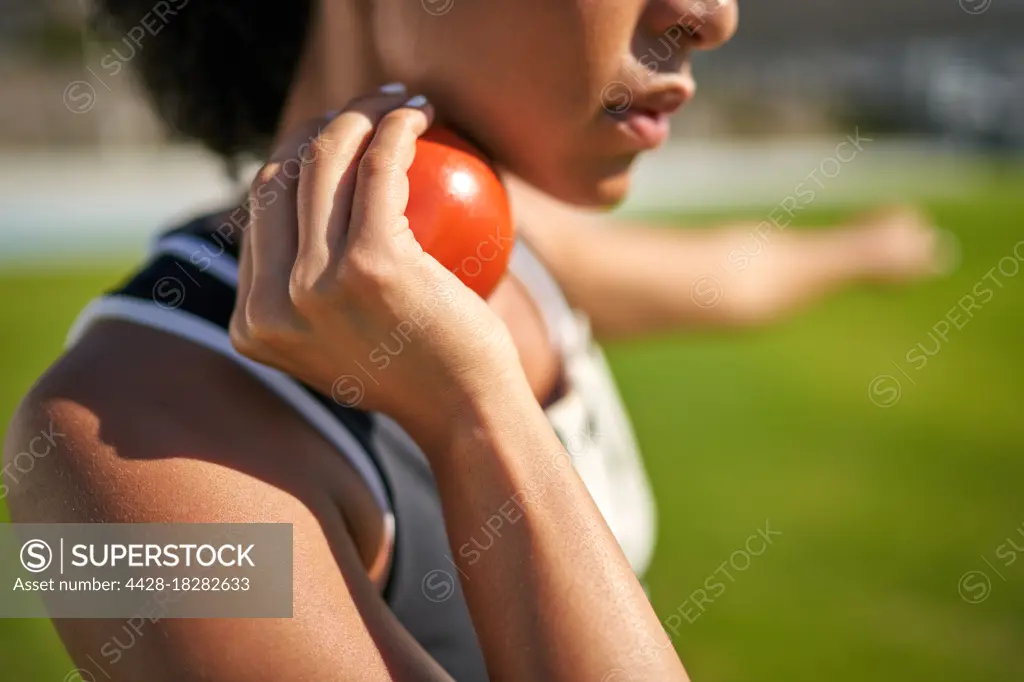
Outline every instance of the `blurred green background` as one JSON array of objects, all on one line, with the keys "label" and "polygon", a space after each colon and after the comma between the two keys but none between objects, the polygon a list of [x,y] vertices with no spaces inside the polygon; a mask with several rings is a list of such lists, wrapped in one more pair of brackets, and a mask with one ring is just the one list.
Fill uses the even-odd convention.
[{"label": "blurred green background", "polygon": [[[646,458],[660,509],[659,546],[649,578],[652,598],[694,680],[704,682],[900,680],[970,682],[1024,680],[1024,559],[1024,417],[1024,274],[1001,276],[990,300],[936,349],[933,329],[1024,237],[1024,62],[1021,58],[1024,0],[760,2],[741,1],[740,33],[725,49],[693,58],[701,92],[681,116],[667,154],[639,171],[634,209],[702,211],[668,216],[681,228],[719,218],[761,220],[850,133],[880,139],[828,181],[813,209],[798,214],[801,225],[824,225],[876,204],[922,200],[932,219],[958,236],[963,259],[952,275],[908,288],[858,288],[787,321],[757,331],[686,334],[608,348]],[[128,74],[114,75],[102,65],[110,53],[82,31],[86,3],[79,0],[0,0],[0,208],[0,429],[4,429],[19,398],[60,352],[65,332],[80,307],[131,269],[146,234],[188,212],[220,204],[236,190],[208,154],[167,137]],[[48,621],[0,620],[0,682],[79,682]],[[735,555],[765,527],[778,534],[760,556]],[[934,353],[920,369],[905,357],[919,344]]]},{"label": "blurred green background", "polygon": [[[1007,540],[1024,549],[1024,364],[1020,359],[1024,330],[1024,275],[997,275],[1004,286],[959,330],[919,370],[905,360],[906,352],[920,343],[934,352],[928,333],[1024,236],[1024,170],[993,165],[970,193],[928,203],[929,215],[959,237],[963,260],[952,275],[907,289],[863,288],[840,295],[790,321],[762,330],[739,333],[698,333],[612,347],[608,350],[647,459],[660,510],[660,543],[650,580],[653,601],[695,681],[811,680],[937,680],[971,682],[1024,679],[1024,556],[1008,565]],[[0,272],[0,349],[4,381],[0,389],[0,422],[6,423],[19,398],[60,351],[63,335],[78,309],[132,266],[128,260],[6,269]],[[0,680],[62,682],[72,666],[47,621],[0,621]],[[719,568],[766,524],[775,535],[763,554]],[[844,214],[820,211],[801,216],[803,224],[824,224]],[[870,388],[881,374],[900,381],[898,400],[892,383],[872,394]],[[712,578],[722,584],[704,599],[692,595]],[[733,217],[761,219],[771,207]],[[676,216],[681,227],[695,218]]]}]

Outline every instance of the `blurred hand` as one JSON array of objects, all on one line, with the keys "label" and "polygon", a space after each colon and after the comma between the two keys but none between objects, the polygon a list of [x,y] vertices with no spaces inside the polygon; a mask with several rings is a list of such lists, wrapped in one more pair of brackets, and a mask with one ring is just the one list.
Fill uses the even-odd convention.
[{"label": "blurred hand", "polygon": [[334,118],[314,121],[284,142],[257,176],[250,191],[250,221],[240,262],[238,296],[230,328],[232,343],[241,354],[299,378],[342,403],[386,413],[404,424],[450,424],[450,412],[478,392],[500,390],[498,379],[520,369],[506,328],[484,301],[421,249],[404,214],[409,192],[407,172],[413,160],[417,138],[431,125],[432,109],[425,103],[408,107],[405,95],[382,95],[355,100]]},{"label": "blurred hand", "polygon": [[847,227],[858,232],[862,238],[858,241],[863,245],[864,265],[868,274],[877,281],[888,283],[905,283],[949,272],[955,267],[956,251],[956,241],[953,235],[934,226],[922,212],[913,207],[889,207],[861,215],[846,223]]}]

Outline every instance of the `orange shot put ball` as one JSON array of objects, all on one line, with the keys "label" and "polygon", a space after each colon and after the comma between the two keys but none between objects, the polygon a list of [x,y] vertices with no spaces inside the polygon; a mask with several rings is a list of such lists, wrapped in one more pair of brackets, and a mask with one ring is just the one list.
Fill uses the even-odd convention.
[{"label": "orange shot put ball", "polygon": [[449,129],[434,126],[418,140],[414,161],[408,173],[410,193],[406,213],[411,230],[424,250],[484,299],[488,298],[506,273],[515,239],[509,200],[505,187],[487,158],[470,143]]}]

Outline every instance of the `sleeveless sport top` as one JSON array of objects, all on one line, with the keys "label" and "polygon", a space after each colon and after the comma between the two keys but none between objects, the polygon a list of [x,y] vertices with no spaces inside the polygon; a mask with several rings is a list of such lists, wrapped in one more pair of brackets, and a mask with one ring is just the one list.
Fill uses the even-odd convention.
[{"label": "sleeveless sport top", "polygon": [[[447,539],[439,495],[425,455],[397,423],[384,415],[349,408],[276,370],[246,359],[232,349],[227,330],[236,298],[238,249],[243,232],[230,222],[216,224],[214,217],[203,217],[158,236],[147,262],[123,284],[86,306],[69,333],[68,346],[72,346],[92,323],[106,318],[128,321],[181,337],[226,356],[245,368],[324,436],[351,463],[373,495],[384,520],[386,550],[380,562],[387,576],[382,594],[394,615],[431,656],[459,682],[486,682],[487,673]],[[650,561],[654,542],[654,506],[634,435],[600,348],[592,341],[586,317],[570,308],[554,279],[521,238],[515,245],[509,270],[524,284],[540,310],[563,361],[565,391],[545,412],[638,576],[642,576]],[[494,540],[484,528],[459,551],[465,556],[487,549]]]}]

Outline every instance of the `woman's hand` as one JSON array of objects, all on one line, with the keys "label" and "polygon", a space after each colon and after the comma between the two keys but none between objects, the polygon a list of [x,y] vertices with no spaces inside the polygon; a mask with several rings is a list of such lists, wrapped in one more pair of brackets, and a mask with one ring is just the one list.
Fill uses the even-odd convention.
[{"label": "woman's hand", "polygon": [[884,208],[860,215],[848,222],[846,226],[860,235],[865,270],[870,278],[881,283],[906,283],[950,272],[957,266],[958,246],[954,235],[938,228],[918,209],[908,206]]},{"label": "woman's hand", "polygon": [[[392,415],[419,444],[430,465],[440,498],[455,564],[489,672],[494,679],[563,682],[582,680],[645,679],[679,682],[688,679],[665,632],[628,563],[526,381],[506,328],[479,297],[419,248],[403,215],[408,196],[407,170],[413,159],[416,139],[430,124],[430,109],[392,96],[356,101],[321,130],[299,131],[263,169],[252,188],[251,224],[243,247],[238,300],[231,324],[232,342],[247,356],[279,368],[344,401]],[[374,631],[377,613],[360,632],[372,633],[389,671],[417,671],[416,679],[441,678],[410,657],[412,638],[396,639],[397,626]],[[485,552],[469,552],[469,539],[497,518],[505,518],[500,540]],[[564,644],[571,656],[555,650],[554,643]]]},{"label": "woman's hand", "polygon": [[452,411],[482,392],[493,390],[499,379],[521,371],[507,330],[485,302],[422,250],[409,228],[405,213],[409,192],[407,172],[414,158],[417,137],[428,129],[434,112],[425,99],[384,93],[354,101],[336,115],[313,122],[284,141],[256,177],[249,194],[250,221],[242,251],[237,301],[230,327],[232,343],[241,354],[299,378],[343,404],[387,413],[408,428],[449,423]]}]

